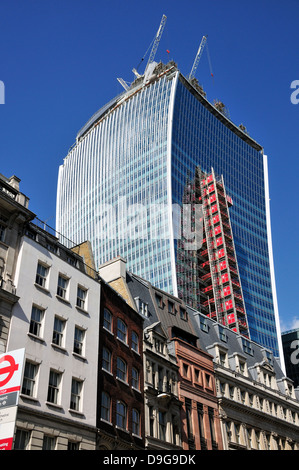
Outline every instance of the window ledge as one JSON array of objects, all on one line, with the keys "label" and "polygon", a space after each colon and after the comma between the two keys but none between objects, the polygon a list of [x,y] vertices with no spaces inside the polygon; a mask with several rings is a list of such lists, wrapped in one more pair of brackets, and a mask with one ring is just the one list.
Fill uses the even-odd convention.
[{"label": "window ledge", "polygon": [[70,305],[70,304],[69,300],[65,299],[65,298],[60,296],[57,294],[56,293],[56,298],[60,301],[62,302]]},{"label": "window ledge", "polygon": [[55,349],[56,349],[62,353],[67,354],[67,350],[63,347],[52,342],[51,341],[51,346]]},{"label": "window ledge", "polygon": [[119,341],[123,344],[129,348],[129,347],[128,343],[124,341],[120,338],[117,336],[116,336]]},{"label": "window ledge", "polygon": [[89,315],[89,312],[83,308],[79,307],[81,306],[76,305],[76,309],[82,313],[86,315]]},{"label": "window ledge", "polygon": [[87,359],[83,356],[73,351],[72,354],[72,355],[78,359],[83,360],[81,361],[87,362]]},{"label": "window ledge", "polygon": [[46,288],[35,282],[34,284],[36,288],[37,288],[43,291],[44,293],[49,294],[50,294],[50,290],[49,290]]},{"label": "window ledge", "polygon": [[137,351],[133,348],[130,349],[134,352],[134,353],[140,357],[142,356],[140,354],[139,351]]},{"label": "window ledge", "polygon": [[32,333],[28,332],[27,335],[33,340],[39,341],[40,343],[44,343],[44,344],[46,343],[44,339],[41,337],[37,336]]},{"label": "window ledge", "polygon": [[102,367],[102,371],[103,371],[113,377],[113,374],[109,371],[106,369]]},{"label": "window ledge", "polygon": [[46,401],[45,403],[47,406],[55,408],[60,411],[63,410],[63,407],[60,405],[50,402]]},{"label": "window ledge", "polygon": [[100,418],[100,421],[106,424],[110,424],[108,425],[113,426],[113,422],[112,424],[111,422],[106,420],[102,418]]},{"label": "window ledge", "polygon": [[39,403],[39,400],[35,397],[22,393],[20,393],[20,397],[21,397],[23,401],[28,400],[32,402]]},{"label": "window ledge", "polygon": [[116,376],[116,380],[117,380],[126,385],[129,386],[129,383],[117,377]]},{"label": "window ledge", "polygon": [[68,410],[70,413],[82,418],[84,418],[85,414],[84,416],[84,413],[77,410],[76,410],[69,408]]},{"label": "window ledge", "polygon": [[115,428],[124,432],[128,434],[130,434],[130,433],[127,429],[120,427],[122,426],[115,425]]}]

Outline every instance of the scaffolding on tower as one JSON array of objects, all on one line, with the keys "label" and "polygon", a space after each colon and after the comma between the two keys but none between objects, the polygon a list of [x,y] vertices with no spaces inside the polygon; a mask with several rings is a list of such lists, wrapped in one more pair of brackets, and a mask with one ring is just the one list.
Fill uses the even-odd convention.
[{"label": "scaffolding on tower", "polygon": [[[191,214],[195,214],[194,204],[202,204],[203,226],[203,240],[200,249],[189,251],[185,249],[186,240],[182,237],[178,242],[178,261],[177,265],[178,283],[178,295],[189,305],[236,332],[250,338],[244,299],[241,284],[229,212],[229,207],[233,205],[233,201],[226,193],[223,177],[216,176],[213,169],[209,174],[197,168],[195,177],[193,181],[189,180],[185,187],[183,203],[194,205]],[[182,218],[182,225],[188,222]],[[194,228],[195,221],[193,216],[192,223]]]}]

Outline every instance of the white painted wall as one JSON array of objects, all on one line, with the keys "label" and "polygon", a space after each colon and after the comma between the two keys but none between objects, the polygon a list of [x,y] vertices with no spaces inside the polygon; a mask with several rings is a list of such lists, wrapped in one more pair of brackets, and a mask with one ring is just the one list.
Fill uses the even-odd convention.
[{"label": "white painted wall", "polygon": [[[20,404],[25,403],[33,408],[88,425],[94,426],[96,422],[96,414],[98,351],[100,300],[100,284],[29,238],[24,237],[18,259],[15,282],[17,289],[17,294],[20,298],[13,311],[7,349],[7,351],[25,347],[26,359],[40,364],[35,393],[36,400],[20,399]],[[50,369],[63,372],[59,408],[46,404]],[[34,339],[32,335],[28,334],[33,303],[46,309],[43,322],[42,339]],[[82,399],[82,414],[77,414],[69,411],[70,403],[72,377],[84,380]],[[64,349],[60,350],[52,345],[52,337],[55,314],[66,320],[64,335],[65,342]],[[85,329],[85,341],[84,360],[73,354],[73,346],[75,325]],[[37,265],[39,260],[49,265],[49,275],[47,291],[36,286],[35,281]],[[69,276],[69,304],[60,300],[56,296],[58,276],[59,272]],[[88,289],[87,308],[87,314],[76,308],[77,288],[78,283]]]}]

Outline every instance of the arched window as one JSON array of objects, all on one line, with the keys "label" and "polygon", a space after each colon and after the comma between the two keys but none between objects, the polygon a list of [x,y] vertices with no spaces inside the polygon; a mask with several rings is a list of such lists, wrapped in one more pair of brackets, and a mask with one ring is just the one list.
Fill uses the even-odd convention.
[{"label": "arched window", "polygon": [[140,434],[140,414],[137,409],[133,409],[132,412],[132,433],[139,436]]},{"label": "arched window", "polygon": [[132,370],[132,387],[133,387],[138,390],[139,390],[139,373],[137,369],[133,367]]},{"label": "arched window", "polygon": [[103,317],[103,327],[109,331],[112,332],[112,315],[108,309],[104,308]]},{"label": "arched window", "polygon": [[127,366],[126,362],[122,359],[118,357],[117,360],[117,366],[116,373],[116,377],[126,382],[127,382]]},{"label": "arched window", "polygon": [[102,368],[107,371],[110,372],[111,372],[111,353],[107,348],[103,347],[102,360]]},{"label": "arched window", "polygon": [[111,401],[110,397],[106,392],[102,392],[101,403],[101,419],[103,419],[106,421],[110,422],[110,417]]},{"label": "arched window", "polygon": [[126,343],[127,343],[127,326],[119,317],[117,320],[117,337],[122,341]]},{"label": "arched window", "polygon": [[134,351],[138,353],[139,353],[139,338],[136,332],[134,331],[132,331],[132,346],[131,346]]},{"label": "arched window", "polygon": [[119,400],[117,401],[116,412],[116,425],[123,429],[126,429],[127,427],[127,407],[125,403]]}]

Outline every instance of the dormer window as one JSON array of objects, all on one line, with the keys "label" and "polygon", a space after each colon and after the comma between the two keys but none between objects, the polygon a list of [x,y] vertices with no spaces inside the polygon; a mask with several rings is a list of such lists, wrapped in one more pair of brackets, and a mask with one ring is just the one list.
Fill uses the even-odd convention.
[{"label": "dormer window", "polygon": [[253,355],[253,351],[251,342],[245,338],[242,338],[242,343],[243,351],[250,355]]},{"label": "dormer window", "polygon": [[200,323],[200,329],[205,332],[208,332],[208,321],[206,317],[201,316],[199,317]]},{"label": "dormer window", "polygon": [[148,304],[143,301],[138,297],[137,297],[135,298],[134,298],[138,312],[142,315],[146,317],[148,317]]},{"label": "dormer window", "polygon": [[184,308],[180,307],[180,318],[185,321],[188,321],[188,316],[187,312]]},{"label": "dormer window", "polygon": [[172,301],[168,301],[168,312],[172,314],[175,314],[175,305]]}]

